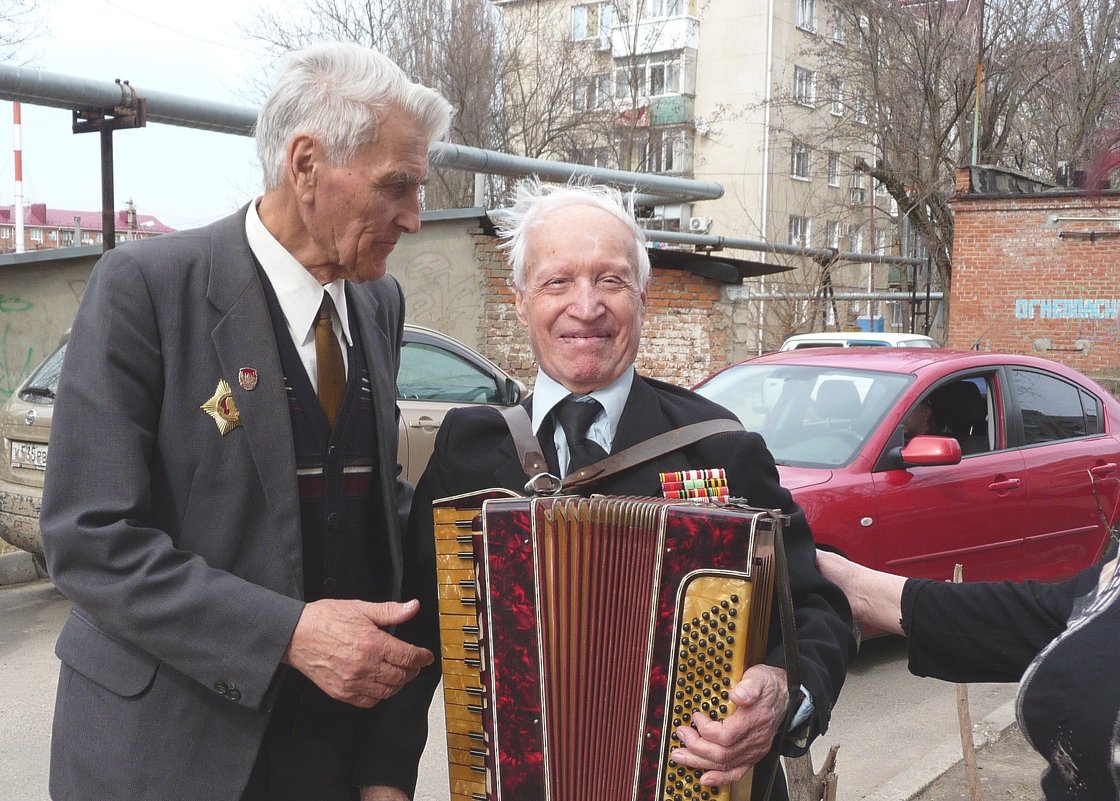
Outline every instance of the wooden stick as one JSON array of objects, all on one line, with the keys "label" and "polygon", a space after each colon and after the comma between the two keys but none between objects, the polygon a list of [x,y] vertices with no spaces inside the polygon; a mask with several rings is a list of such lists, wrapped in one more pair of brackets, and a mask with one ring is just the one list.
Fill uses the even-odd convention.
[{"label": "wooden stick", "polygon": [[[975,746],[973,738],[968,695],[968,685],[964,683],[956,683],[956,699],[964,766],[969,788],[971,801],[983,801],[983,795],[978,771]],[[963,566],[959,563],[954,566],[953,583],[961,583],[963,579]]]}]

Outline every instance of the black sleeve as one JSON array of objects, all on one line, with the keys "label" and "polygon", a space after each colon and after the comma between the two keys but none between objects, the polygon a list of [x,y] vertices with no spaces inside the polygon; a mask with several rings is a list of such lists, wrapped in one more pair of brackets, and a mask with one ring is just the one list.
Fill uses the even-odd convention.
[{"label": "black sleeve", "polygon": [[902,597],[902,626],[908,638],[909,670],[915,675],[960,682],[1003,682],[1018,681],[1035,656],[1055,637],[1064,630],[1076,599],[1091,591],[1101,571],[1098,565],[1083,571],[1067,581],[1052,583],[1033,581],[1017,582],[1005,581],[955,584],[927,579],[909,579],[904,586]]}]

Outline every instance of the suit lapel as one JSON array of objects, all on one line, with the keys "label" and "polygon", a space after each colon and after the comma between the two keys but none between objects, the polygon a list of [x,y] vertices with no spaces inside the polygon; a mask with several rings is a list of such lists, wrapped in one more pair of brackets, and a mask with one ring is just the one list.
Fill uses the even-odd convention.
[{"label": "suit lapel", "polygon": [[[674,429],[672,421],[666,416],[656,392],[645,380],[635,373],[628,398],[611,449],[612,454]],[[678,451],[658,458],[605,480],[600,491],[612,494],[629,494],[648,495],[655,492],[660,495],[658,472],[688,469],[688,461]]]},{"label": "suit lapel", "polygon": [[[253,257],[244,233],[244,209],[226,220],[227,224],[216,231],[212,243],[207,299],[222,317],[210,333],[221,367],[221,376],[206,377],[207,382],[225,378],[232,388],[256,471],[268,501],[268,511],[277,522],[277,530],[289,535],[287,545],[298,566],[301,549],[296,468],[288,405],[281,364],[266,300]],[[242,368],[253,368],[257,374],[257,384],[251,391],[241,388],[237,379]],[[296,576],[297,587],[302,587],[302,576]]]}]

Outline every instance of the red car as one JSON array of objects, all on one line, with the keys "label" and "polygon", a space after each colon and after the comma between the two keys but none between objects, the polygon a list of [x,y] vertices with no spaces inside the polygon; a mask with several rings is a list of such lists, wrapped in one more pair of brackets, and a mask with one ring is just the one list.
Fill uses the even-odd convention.
[{"label": "red car", "polygon": [[[777,463],[782,481],[805,511],[818,544],[871,567],[905,575],[949,579],[959,562],[966,580],[1066,577],[1095,562],[1103,555],[1120,508],[1120,401],[1094,381],[1060,364],[1030,356],[932,349],[826,349],[774,353],[727,367],[696,386],[696,391],[732,410],[748,429],[762,433]],[[925,402],[934,427],[930,434],[908,437],[903,421]]]}]

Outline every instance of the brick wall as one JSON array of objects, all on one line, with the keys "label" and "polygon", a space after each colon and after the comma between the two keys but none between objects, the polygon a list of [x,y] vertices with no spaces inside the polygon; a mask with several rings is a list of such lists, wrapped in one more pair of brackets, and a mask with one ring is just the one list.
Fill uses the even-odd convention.
[{"label": "brick wall", "polygon": [[[648,301],[636,368],[642,374],[682,386],[690,386],[725,364],[730,347],[731,322],[724,307],[717,307],[723,285],[715,280],[697,276],[689,272],[654,268],[647,294]],[[479,323],[479,350],[501,367],[530,385],[536,373],[536,366],[525,330],[516,317],[509,267],[493,236],[475,235],[475,248],[482,301]]]},{"label": "brick wall", "polygon": [[965,170],[958,171],[957,193],[952,202],[955,222],[948,347],[967,348],[978,342],[980,349],[1039,355],[1070,366],[1112,385],[1120,375],[1120,196],[1115,191],[1091,196],[1079,191],[1041,194],[970,195]]}]

